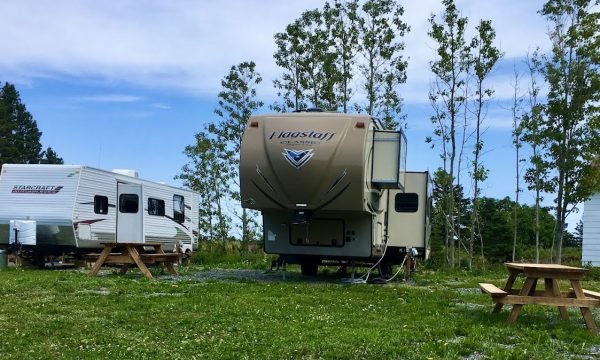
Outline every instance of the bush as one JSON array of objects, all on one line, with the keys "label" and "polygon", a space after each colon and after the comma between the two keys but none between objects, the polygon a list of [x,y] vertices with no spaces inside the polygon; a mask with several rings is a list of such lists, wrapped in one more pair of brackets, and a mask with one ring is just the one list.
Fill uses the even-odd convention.
[{"label": "bush", "polygon": [[[512,249],[502,256],[491,257],[487,256],[483,260],[480,254],[475,254],[473,261],[473,269],[483,269],[487,268],[491,265],[498,264],[502,264],[505,262],[510,262],[512,257]],[[582,266],[581,259],[582,251],[580,247],[563,247],[562,260],[562,265],[578,266]],[[447,262],[445,255],[443,250],[433,254],[426,263],[427,268],[432,269],[449,269],[450,267]],[[535,247],[519,247],[517,249],[515,262],[530,262],[535,263],[536,259],[536,254]],[[552,249],[540,248],[539,259],[539,263],[552,263]],[[456,269],[468,269],[468,260],[463,252],[461,254],[460,265],[456,264]]]},{"label": "bush", "polygon": [[[581,248],[569,247],[563,247],[562,256],[562,264],[564,265],[581,266]],[[535,262],[536,256],[535,247],[527,247],[529,248],[522,249],[518,252],[519,256],[517,261],[528,262]],[[552,258],[552,254],[551,249],[540,249],[539,258],[540,263],[551,263]]]},{"label": "bush", "polygon": [[268,269],[276,256],[265,254],[262,248],[258,243],[253,241],[247,242],[243,242],[235,240],[219,240],[215,241],[200,241],[198,250],[191,258],[191,263],[196,265],[211,266],[230,268],[241,268]]}]

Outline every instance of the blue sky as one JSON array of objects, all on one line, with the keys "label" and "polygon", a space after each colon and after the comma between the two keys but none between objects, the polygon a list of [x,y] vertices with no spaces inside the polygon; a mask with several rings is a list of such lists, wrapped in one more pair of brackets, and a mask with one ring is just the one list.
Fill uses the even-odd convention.
[{"label": "blue sky", "polygon": [[[23,0],[0,2],[0,33],[11,35],[4,39],[0,65],[0,81],[14,82],[43,134],[43,146],[52,146],[67,163],[93,166],[105,169],[122,168],[137,169],[143,178],[179,185],[174,178],[187,160],[182,152],[207,122],[217,119],[214,113],[221,79],[232,65],[253,59],[264,79],[258,95],[268,104],[276,99],[272,84],[279,72],[273,61],[273,35],[299,16],[303,10],[322,6],[324,1],[314,0],[292,1],[259,0],[201,1],[143,1]],[[490,178],[483,186],[484,195],[496,197],[514,196],[514,154],[510,134],[511,115],[509,110],[514,80],[513,65],[524,71],[524,55],[537,46],[548,50],[545,20],[537,14],[544,1],[539,0],[458,0],[457,4],[463,15],[469,17],[473,28],[480,18],[492,19],[504,57],[489,81],[497,93],[488,108],[483,162],[490,170]],[[433,130],[428,118],[433,114],[426,95],[433,77],[427,67],[436,46],[427,36],[429,15],[442,12],[441,0],[404,1],[405,19],[413,29],[405,39],[409,64],[407,83],[400,88],[408,118],[408,167],[412,170],[433,170],[441,164],[437,150],[431,150],[424,140]],[[533,196],[527,191],[521,196],[524,202],[533,203]],[[527,91],[524,78],[520,91]]]}]

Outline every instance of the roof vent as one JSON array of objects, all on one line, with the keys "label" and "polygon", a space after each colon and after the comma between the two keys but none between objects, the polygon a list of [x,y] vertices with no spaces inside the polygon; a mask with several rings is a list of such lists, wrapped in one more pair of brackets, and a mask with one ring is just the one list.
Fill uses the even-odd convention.
[{"label": "roof vent", "polygon": [[306,109],[302,109],[294,110],[293,112],[297,113],[302,112],[324,112],[324,110],[319,108],[308,108]]},{"label": "roof vent", "polygon": [[139,177],[138,173],[136,170],[126,169],[113,169],[112,172],[118,174],[127,176],[137,178]]}]

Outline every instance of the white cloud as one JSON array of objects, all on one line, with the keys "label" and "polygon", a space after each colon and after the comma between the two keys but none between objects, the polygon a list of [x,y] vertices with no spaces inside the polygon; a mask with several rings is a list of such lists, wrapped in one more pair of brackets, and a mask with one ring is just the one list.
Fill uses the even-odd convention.
[{"label": "white cloud", "polygon": [[[279,74],[272,57],[274,50],[273,35],[282,30],[304,10],[323,6],[324,0],[277,1],[273,0],[231,0],[226,2],[181,0],[175,1],[96,1],[58,0],[50,2],[23,0],[0,2],[0,32],[12,35],[11,41],[3,42],[3,54],[0,58],[0,79],[24,83],[40,77],[82,77],[113,83],[124,83],[144,87],[161,87],[194,94],[214,96],[220,87],[220,80],[232,65],[247,60],[254,60],[264,79],[262,92],[273,95],[271,81]],[[499,42],[507,57],[522,56],[528,48],[544,44],[546,27],[544,20],[536,13],[543,1],[460,0],[456,3],[474,26],[479,18],[491,18],[497,31]],[[428,88],[432,78],[428,65],[434,53],[434,45],[427,35],[429,27],[428,19],[432,12],[441,13],[442,7],[439,0],[404,1],[405,19],[412,29],[406,38],[406,55],[409,59],[408,82],[400,91],[407,102],[426,102]]]},{"label": "white cloud", "polygon": [[[262,1],[230,1],[226,4],[210,1],[184,1],[162,2],[115,1],[89,2],[62,0],[45,3],[26,1],[0,3],[0,30],[14,35],[10,42],[6,42],[0,62],[0,76],[9,76],[13,73],[35,76],[38,72],[72,76],[90,76],[145,86],[161,86],[192,92],[213,94],[220,85],[219,81],[230,65],[253,59],[264,73],[273,74],[273,34],[281,29],[309,5],[303,1],[290,2]],[[316,7],[321,1],[314,1]]]},{"label": "white cloud", "polygon": [[163,110],[167,110],[171,109],[171,106],[167,104],[159,103],[152,103],[150,106],[153,108]]},{"label": "white cloud", "polygon": [[[472,37],[479,19],[491,19],[496,32],[497,45],[504,54],[504,59],[521,58],[537,46],[543,51],[548,48],[545,20],[535,12],[542,8],[543,1],[539,0],[531,1],[512,1],[490,0],[486,1],[466,0],[458,0],[457,4],[462,16],[469,18],[469,27],[471,31],[467,34],[467,38]],[[428,37],[430,25],[428,20],[433,12],[438,20],[443,10],[441,1],[431,0],[422,1],[406,1],[405,10],[406,20],[411,27],[411,31],[406,38],[406,55],[410,57],[407,72],[408,76],[406,86],[400,89],[405,102],[414,103],[427,103],[430,85],[434,78],[428,65],[435,55],[436,43]],[[509,74],[496,72],[489,83],[496,91],[496,98],[507,98],[507,84],[506,80],[512,76],[512,66]]]}]

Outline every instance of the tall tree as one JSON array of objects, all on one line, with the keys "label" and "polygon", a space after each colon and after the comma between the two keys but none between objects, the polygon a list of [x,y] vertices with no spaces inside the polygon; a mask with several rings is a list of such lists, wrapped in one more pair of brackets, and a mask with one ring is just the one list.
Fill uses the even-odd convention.
[{"label": "tall tree", "polygon": [[[464,194],[464,190],[462,186],[458,184],[452,184],[448,175],[443,169],[439,168],[434,172],[432,179],[433,185],[433,192],[432,197],[434,204],[432,211],[432,239],[437,243],[441,243],[446,244],[446,240],[444,236],[447,213],[447,208],[449,200],[447,189],[450,186],[454,187],[452,203],[458,204],[455,219],[458,228],[468,228],[470,201]],[[459,239],[453,239],[459,247],[463,247],[466,251],[468,250]]]},{"label": "tall tree", "polygon": [[330,36],[330,30],[323,14],[319,9],[313,9],[302,13],[301,17],[286,27],[286,31],[275,35],[277,50],[275,54],[276,64],[288,70],[281,79],[276,80],[275,85],[281,90],[280,94],[284,96],[283,103],[273,107],[277,110],[286,110],[293,106],[296,111],[308,102],[312,103],[313,107],[334,110],[338,109],[336,87],[342,75],[336,64],[337,55],[335,51],[335,45]]},{"label": "tall tree", "polygon": [[[463,94],[463,89],[466,83],[464,76],[469,63],[465,59],[465,55],[469,54],[468,45],[465,40],[465,32],[468,19],[460,16],[453,0],[443,0],[445,11],[438,22],[436,15],[431,15],[429,20],[431,28],[428,34],[436,43],[436,59],[430,63],[430,67],[436,78],[429,95],[435,114],[431,119],[435,126],[434,135],[439,137],[443,145],[442,158],[445,171],[448,175],[452,185],[455,180],[455,170],[457,154],[457,122],[466,100]],[[446,219],[446,242],[449,246],[449,259],[452,267],[455,262],[455,254],[454,239],[456,235],[456,225],[455,221],[456,207],[454,200],[454,186],[448,186],[446,190],[448,197]],[[428,137],[427,141],[433,144],[433,137]]]},{"label": "tall tree", "polygon": [[353,70],[356,62],[356,55],[360,49],[359,36],[359,5],[358,0],[334,0],[332,3],[326,2],[323,13],[327,27],[329,28],[331,40],[337,55],[336,63],[339,70],[339,100],[343,113],[349,112],[349,103],[353,93],[350,83],[354,76]]},{"label": "tall tree", "polygon": [[540,132],[544,154],[544,166],[554,172],[547,182],[556,192],[555,202],[557,225],[555,231],[555,241],[556,261],[560,264],[562,257],[562,245],[567,216],[576,209],[577,204],[590,197],[600,178],[599,169],[593,167],[592,163],[598,155],[598,144],[600,144],[600,121],[599,117],[600,91],[600,71],[599,67],[600,51],[600,13],[591,11],[591,6],[600,4],[598,0],[549,0],[544,5],[540,13],[546,17],[550,26],[549,36],[552,43],[552,53],[544,59],[542,71],[549,88],[545,116],[540,122]]},{"label": "tall tree", "polygon": [[486,180],[488,176],[488,170],[482,165],[481,156],[484,143],[482,138],[483,132],[483,123],[485,119],[486,109],[486,105],[489,100],[494,94],[494,90],[485,83],[498,61],[502,55],[500,51],[494,44],[496,36],[495,31],[490,20],[481,20],[479,24],[476,28],[476,35],[471,42],[470,49],[472,53],[471,57],[474,76],[475,96],[474,102],[475,140],[473,155],[472,169],[473,189],[473,206],[471,218],[471,234],[470,243],[471,257],[473,256],[472,251],[476,236],[479,236],[482,248],[483,250],[483,239],[479,228],[478,205],[478,201],[480,194],[480,183]]},{"label": "tall tree", "polygon": [[528,74],[527,109],[523,115],[521,123],[522,131],[522,140],[526,142],[530,145],[532,153],[529,159],[530,166],[525,170],[524,179],[528,185],[528,190],[535,190],[535,231],[536,263],[539,263],[540,231],[540,210],[542,198],[541,194],[543,190],[542,181],[547,175],[540,152],[541,138],[539,131],[543,107],[538,98],[540,91],[540,86],[538,80],[541,65],[539,56],[536,50],[531,57],[528,53],[526,62]]},{"label": "tall tree", "polygon": [[228,238],[230,227],[230,217],[225,213],[224,204],[229,188],[228,184],[232,178],[231,168],[226,161],[226,154],[225,143],[218,141],[212,136],[205,132],[195,133],[195,144],[186,146],[184,152],[191,161],[184,165],[181,174],[176,177],[183,180],[184,185],[199,193],[200,198],[199,230],[202,238],[210,240],[224,240]]},{"label": "tall tree", "polygon": [[335,86],[339,82],[341,74],[336,65],[336,53],[332,50],[333,44],[322,12],[317,9],[305,11],[298,20],[303,32],[299,35],[303,41],[303,53],[301,59],[305,75],[301,81],[314,108],[324,108],[330,110],[337,110],[338,105],[335,90]]},{"label": "tall tree", "polygon": [[44,164],[64,164],[64,160],[60,157],[58,155],[51,147],[49,147],[41,153],[41,163]]},{"label": "tall tree", "polygon": [[282,102],[276,102],[272,107],[275,111],[286,112],[292,110],[301,110],[307,107],[306,96],[302,87],[304,74],[302,58],[303,48],[300,36],[302,32],[301,25],[297,20],[287,26],[284,32],[275,34],[275,39],[276,51],[274,55],[276,65],[285,70],[279,79],[274,80],[274,85],[278,92],[278,96]]},{"label": "tall tree", "polygon": [[512,102],[511,112],[512,118],[512,141],[515,148],[516,159],[515,162],[515,199],[513,205],[513,238],[512,259],[513,263],[516,259],[518,231],[518,212],[520,204],[519,201],[519,195],[521,191],[520,185],[521,177],[521,164],[520,150],[522,146],[522,139],[521,137],[523,129],[521,124],[522,116],[522,97],[520,93],[520,76],[515,65],[514,70],[514,78]]},{"label": "tall tree", "polygon": [[405,83],[407,62],[403,56],[404,44],[400,39],[411,29],[402,19],[404,8],[395,0],[368,0],[362,6],[362,15],[359,22],[362,53],[365,61],[359,68],[364,80],[364,87],[368,104],[366,108],[367,113],[379,117],[386,129],[396,129],[399,125],[398,116],[400,115],[402,99],[398,94],[397,88],[399,84]]},{"label": "tall tree", "polygon": [[63,160],[50,146],[42,152],[42,146],[40,142],[42,133],[37,126],[37,122],[33,118],[22,101],[18,92],[13,84],[5,83],[0,89],[0,169],[3,164],[8,163],[35,164],[35,163],[58,164],[62,164]]},{"label": "tall tree", "polygon": [[[251,115],[265,104],[257,98],[256,88],[262,81],[261,75],[257,72],[255,62],[249,61],[231,67],[230,71],[221,82],[222,90],[218,95],[219,105],[215,112],[221,119],[218,123],[209,125],[209,130],[217,136],[218,140],[226,144],[226,157],[232,176],[232,181],[237,185],[231,188],[231,195],[233,200],[239,203],[240,199],[238,178],[239,168],[239,157],[243,133]],[[242,232],[242,239],[246,241],[250,239],[252,220],[248,209],[242,208],[241,220]]]},{"label": "tall tree", "polygon": [[582,247],[583,243],[583,228],[584,224],[582,219],[580,219],[577,223],[575,227],[573,235],[576,248],[577,247]]},{"label": "tall tree", "polygon": [[5,163],[39,163],[41,159],[41,148],[40,139],[42,134],[37,127],[37,123],[21,101],[20,96],[13,84],[5,83],[0,90],[0,167]]}]

